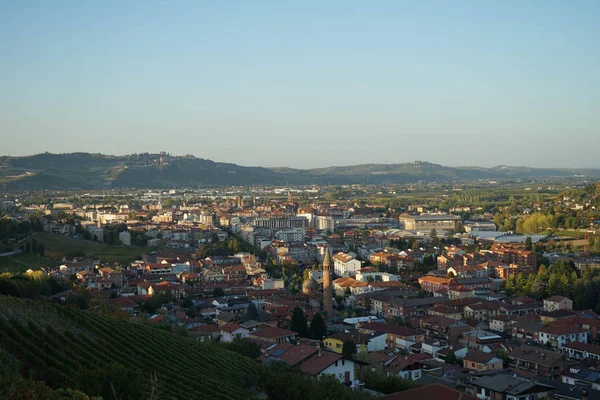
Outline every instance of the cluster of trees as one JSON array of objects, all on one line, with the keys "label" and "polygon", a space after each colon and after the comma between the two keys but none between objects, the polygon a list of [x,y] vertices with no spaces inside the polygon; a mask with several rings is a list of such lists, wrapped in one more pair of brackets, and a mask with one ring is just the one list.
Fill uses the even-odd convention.
[{"label": "cluster of trees", "polygon": [[526,217],[517,219],[516,224],[516,231],[523,233],[538,233],[556,227],[556,221],[554,215],[541,213],[542,212],[536,212]]},{"label": "cluster of trees", "polygon": [[45,248],[42,244],[38,243],[37,242],[35,238],[31,237],[29,238],[30,239],[25,241],[24,245],[21,246],[24,251],[39,255],[39,256],[43,257],[45,253]]},{"label": "cluster of trees", "polygon": [[260,257],[265,255],[252,245],[235,237],[229,237],[226,241],[220,242],[217,235],[213,234],[211,238],[211,242],[202,244],[196,249],[196,257],[200,259],[215,256],[224,256],[233,255],[240,252],[247,252],[258,256]]},{"label": "cluster of trees", "polygon": [[0,219],[0,242],[9,239],[14,239],[18,240],[26,237],[33,232],[43,231],[43,226],[39,215],[31,214],[28,220],[24,220],[4,219]]},{"label": "cluster of trees", "polygon": [[405,379],[395,376],[387,376],[381,373],[369,372],[365,378],[365,387],[369,389],[382,393],[389,394],[422,386],[417,383],[409,379]]},{"label": "cluster of trees", "polygon": [[538,272],[527,275],[521,273],[516,276],[512,276],[506,281],[505,288],[508,295],[525,295],[539,300],[550,296],[557,295],[565,296],[573,300],[573,307],[576,309],[593,309],[600,312],[600,277],[597,271],[586,266],[583,271],[578,271],[572,261],[561,260],[547,268],[545,265],[540,265]]},{"label": "cluster of trees", "polygon": [[305,400],[309,399],[320,400],[364,400],[372,398],[369,394],[357,391],[353,391],[344,386],[334,375],[326,375],[317,379],[304,374],[282,362],[274,362],[268,366],[259,369],[257,384],[266,395],[267,398],[273,400]]},{"label": "cluster of trees", "polygon": [[325,322],[321,313],[316,313],[313,317],[309,326],[303,310],[299,307],[295,307],[293,311],[290,330],[298,333],[300,337],[307,338],[311,338],[317,340],[322,340],[327,332]]},{"label": "cluster of trees", "polygon": [[56,280],[55,277],[47,276],[41,271],[36,271],[31,274],[16,274],[6,273],[0,274],[0,294],[5,295],[23,298],[36,299],[42,296],[50,296],[67,290],[72,286],[68,283]]}]

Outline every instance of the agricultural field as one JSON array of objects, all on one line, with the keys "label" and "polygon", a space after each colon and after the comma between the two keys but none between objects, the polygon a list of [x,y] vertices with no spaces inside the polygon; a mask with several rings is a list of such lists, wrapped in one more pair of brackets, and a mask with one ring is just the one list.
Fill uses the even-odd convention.
[{"label": "agricultural field", "polygon": [[98,258],[103,262],[115,262],[123,264],[139,259],[141,254],[151,252],[150,248],[137,247],[131,246],[120,246],[104,244],[91,241],[74,239],[68,236],[57,235],[42,232],[34,234],[34,239],[45,247],[45,256],[49,258],[60,260],[65,256],[71,257],[77,255],[94,256]]},{"label": "agricultural field", "polygon": [[0,357],[3,369],[12,369],[4,372],[43,381],[52,388],[76,388],[91,396],[101,396],[105,399],[253,399],[249,386],[258,366],[254,360],[209,344],[204,344],[171,333],[153,326],[138,324],[64,306],[3,296],[0,296]]},{"label": "agricultural field", "polygon": [[35,270],[47,265],[52,262],[46,258],[26,252],[24,252],[10,256],[0,257],[0,273],[7,272],[22,272],[31,269]]}]

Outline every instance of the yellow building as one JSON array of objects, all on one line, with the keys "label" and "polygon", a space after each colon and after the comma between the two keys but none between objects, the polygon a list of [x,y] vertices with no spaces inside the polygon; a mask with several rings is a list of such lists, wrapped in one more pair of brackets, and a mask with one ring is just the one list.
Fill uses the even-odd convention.
[{"label": "yellow building", "polygon": [[348,340],[354,342],[356,345],[356,354],[364,353],[368,352],[369,335],[363,335],[358,332],[339,332],[328,337],[323,340],[325,348],[333,352],[340,354],[342,353],[343,345],[344,341]]}]

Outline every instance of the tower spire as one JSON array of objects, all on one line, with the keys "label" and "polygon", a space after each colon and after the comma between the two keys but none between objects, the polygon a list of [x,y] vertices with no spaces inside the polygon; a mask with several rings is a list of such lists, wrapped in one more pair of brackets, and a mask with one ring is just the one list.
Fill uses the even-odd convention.
[{"label": "tower spire", "polygon": [[324,307],[327,314],[327,319],[333,318],[333,313],[332,294],[330,268],[331,270],[331,259],[329,251],[329,247],[325,247],[325,252],[323,264],[323,295]]}]

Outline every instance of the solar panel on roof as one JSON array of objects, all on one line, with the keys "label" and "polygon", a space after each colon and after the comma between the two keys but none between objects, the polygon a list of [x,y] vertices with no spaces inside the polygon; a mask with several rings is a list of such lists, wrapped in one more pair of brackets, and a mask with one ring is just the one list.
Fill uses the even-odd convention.
[{"label": "solar panel on roof", "polygon": [[282,349],[280,349],[278,350],[273,353],[272,352],[272,356],[277,357],[284,353],[284,350]]}]

